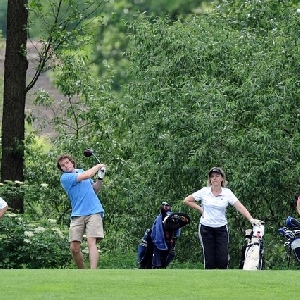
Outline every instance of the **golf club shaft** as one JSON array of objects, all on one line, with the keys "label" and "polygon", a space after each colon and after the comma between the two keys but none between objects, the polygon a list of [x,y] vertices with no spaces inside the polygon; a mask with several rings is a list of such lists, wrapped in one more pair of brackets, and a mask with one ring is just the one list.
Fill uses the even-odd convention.
[{"label": "golf club shaft", "polygon": [[99,158],[92,152],[92,154],[95,158],[99,164],[101,163]]}]

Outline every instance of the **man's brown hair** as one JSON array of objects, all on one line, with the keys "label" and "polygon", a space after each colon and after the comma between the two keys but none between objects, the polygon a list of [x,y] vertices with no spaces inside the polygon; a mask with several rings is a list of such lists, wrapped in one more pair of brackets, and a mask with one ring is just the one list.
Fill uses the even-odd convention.
[{"label": "man's brown hair", "polygon": [[72,163],[75,169],[76,165],[76,164],[74,160],[70,155],[66,154],[64,154],[60,155],[57,159],[57,168],[62,171],[61,167],[59,163],[61,160],[65,159],[69,159]]}]

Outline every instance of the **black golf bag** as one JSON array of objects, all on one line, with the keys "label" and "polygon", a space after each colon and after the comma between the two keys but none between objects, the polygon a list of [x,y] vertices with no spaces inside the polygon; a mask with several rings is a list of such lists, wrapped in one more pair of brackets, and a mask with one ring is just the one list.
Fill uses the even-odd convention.
[{"label": "black golf bag", "polygon": [[286,220],[286,226],[278,229],[278,232],[285,237],[286,242],[285,240],[284,246],[287,254],[288,260],[288,264],[290,263],[290,259],[292,255],[300,264],[300,222],[294,218],[290,216],[288,216]]},{"label": "black golf bag", "polygon": [[245,230],[245,240],[244,244],[242,248],[241,258],[239,268],[245,270],[260,270],[263,268],[264,258],[264,247],[263,243],[264,229],[264,222],[261,221],[261,225],[253,225],[253,228]]},{"label": "black golf bag", "polygon": [[154,221],[151,228],[147,228],[141,242],[138,246],[138,261],[140,269],[152,269],[165,268],[168,266],[175,256],[175,249],[176,241],[180,234],[181,228],[190,223],[190,218],[187,214],[181,213],[172,213],[170,205],[163,201],[160,212]]}]

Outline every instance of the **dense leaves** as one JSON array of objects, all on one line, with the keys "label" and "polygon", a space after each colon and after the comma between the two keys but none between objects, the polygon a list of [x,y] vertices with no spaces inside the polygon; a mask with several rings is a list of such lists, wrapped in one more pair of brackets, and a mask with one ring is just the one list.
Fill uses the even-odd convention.
[{"label": "dense leaves", "polygon": [[[299,117],[299,79],[299,46],[296,38],[299,34],[299,16],[294,8],[287,5],[279,5],[278,10],[272,14],[272,24],[264,29],[263,24],[256,24],[261,30],[253,31],[253,25],[240,23],[238,14],[193,17],[170,24],[167,19],[159,19],[134,23],[131,48],[132,70],[136,79],[129,88],[132,129],[131,142],[135,150],[135,161],[143,161],[138,172],[146,179],[140,189],[153,187],[155,193],[148,194],[147,202],[154,198],[177,202],[182,200],[185,196],[205,184],[207,170],[216,164],[222,166],[227,172],[231,188],[256,218],[265,219],[267,228],[270,232],[269,239],[273,241],[277,227],[287,214],[295,214],[294,194],[299,190],[297,174],[299,167]],[[242,217],[236,218],[236,212],[229,209],[229,218],[231,227],[232,243],[236,246],[248,224]],[[270,11],[274,6],[274,1],[264,2],[265,11]],[[232,261],[235,265],[239,254],[235,251]]]},{"label": "dense leaves", "polygon": [[72,264],[69,252],[69,246],[67,240],[67,233],[62,231],[55,223],[55,220],[49,220],[44,223],[40,222],[38,223],[27,219],[19,215],[8,214],[1,220],[0,227],[0,269],[16,269],[29,268],[33,269],[40,268],[69,268]]},{"label": "dense leaves", "polygon": [[[87,35],[78,36],[56,53],[58,63],[53,69],[53,81],[66,98],[57,104],[43,91],[37,96],[36,103],[53,109],[52,123],[58,134],[49,142],[49,147],[37,147],[33,135],[26,135],[26,186],[1,186],[4,195],[17,192],[25,194],[27,212],[36,220],[57,219],[60,226],[68,226],[69,202],[59,183],[60,172],[55,167],[56,155],[66,152],[72,154],[80,167],[87,168],[96,162],[83,156],[84,148],[93,148],[102,161],[108,166],[101,197],[106,213],[104,221],[106,238],[100,244],[103,255],[125,252],[132,256],[146,228],[151,226],[162,201],[170,202],[174,211],[187,212],[191,218],[191,223],[183,229],[177,244],[175,265],[198,265],[202,258],[197,231],[199,215],[181,204],[184,197],[206,184],[208,170],[217,164],[226,171],[230,187],[255,218],[266,220],[265,248],[266,268],[282,268],[284,264],[283,242],[277,233],[287,215],[296,215],[294,195],[299,192],[299,102],[299,18],[294,1],[268,1],[224,1],[208,14],[181,18],[165,17],[150,17],[145,14],[136,14],[125,19],[126,3],[120,1],[117,16],[126,20],[126,28],[115,29],[113,24],[116,20],[106,11],[97,46],[99,56],[95,60],[88,45],[92,39]],[[251,225],[230,206],[228,213],[230,232],[230,267],[237,268],[245,230]],[[181,1],[161,2],[164,7],[181,6]],[[95,61],[100,67],[100,71],[90,61]],[[95,75],[99,71],[101,78]]]}]

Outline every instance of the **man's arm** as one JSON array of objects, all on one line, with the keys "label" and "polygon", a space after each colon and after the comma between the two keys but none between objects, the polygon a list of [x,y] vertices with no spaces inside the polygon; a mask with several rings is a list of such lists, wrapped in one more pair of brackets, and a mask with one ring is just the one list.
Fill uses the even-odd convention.
[{"label": "man's arm", "polygon": [[298,214],[300,215],[300,196],[297,201],[297,206],[296,206]]},{"label": "man's arm", "polygon": [[101,179],[100,181],[99,177],[93,184],[94,185],[92,185],[95,192],[98,193],[101,189],[102,188],[102,184],[103,180]]},{"label": "man's arm", "polygon": [[81,173],[78,173],[77,180],[77,182],[79,182],[86,179],[92,178],[101,168],[105,167],[105,165],[103,164],[98,164],[89,169]]},{"label": "man's arm", "polygon": [[104,178],[106,170],[106,166],[103,166],[98,172],[97,177],[98,177],[96,181],[96,182],[92,183],[94,184],[92,185],[95,192],[98,193],[102,187],[103,178]]}]

